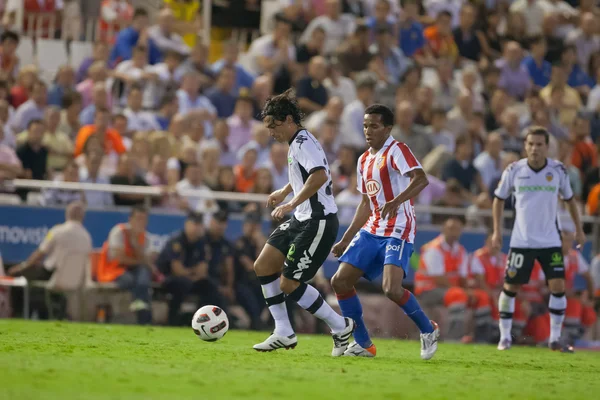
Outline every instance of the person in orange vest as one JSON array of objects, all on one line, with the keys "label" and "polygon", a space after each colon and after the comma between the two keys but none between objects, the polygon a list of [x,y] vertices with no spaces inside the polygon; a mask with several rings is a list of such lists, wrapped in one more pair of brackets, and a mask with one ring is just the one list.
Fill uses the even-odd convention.
[{"label": "person in orange vest", "polygon": [[[588,263],[579,251],[573,249],[573,243],[575,239],[573,232],[562,231],[562,246],[565,265],[565,273],[567,304],[565,315],[564,329],[569,341],[572,343],[583,335],[585,331],[595,324],[597,317],[593,307],[593,301],[594,285],[590,272],[590,268]],[[586,289],[582,291],[575,286],[575,279],[578,274],[586,281]]]},{"label": "person in orange vest", "polygon": [[457,217],[450,217],[444,223],[441,235],[424,245],[421,249],[420,265],[415,277],[415,292],[424,306],[432,307],[441,305],[445,306],[449,314],[448,320],[449,326],[447,335],[448,339],[458,341],[466,338],[467,309],[473,309],[475,326],[474,339],[478,342],[486,342],[490,341],[491,302],[488,294],[483,289],[467,287],[468,267],[469,258],[466,250],[459,242],[464,225],[461,219]]},{"label": "person in orange vest", "polygon": [[[497,330],[499,321],[499,310],[494,300],[498,297],[503,287],[505,270],[507,260],[507,256],[499,250],[493,247],[491,242],[492,232],[487,235],[484,246],[474,252],[470,259],[469,272],[469,278],[473,280],[474,287],[484,290],[489,296],[492,309],[493,327]],[[522,332],[526,325],[529,314],[529,309],[528,302],[524,299],[517,299],[515,309],[513,325],[513,336],[517,337],[521,337]]]},{"label": "person in orange vest", "polygon": [[152,281],[153,266],[150,260],[150,244],[149,235],[146,229],[148,222],[148,212],[144,207],[137,206],[132,208],[128,223],[116,225],[110,232],[107,242],[103,245],[98,266],[97,278],[98,282],[115,282],[121,289],[125,289],[131,292],[133,299],[129,309],[136,313],[138,324],[148,324],[152,322],[150,285]]}]

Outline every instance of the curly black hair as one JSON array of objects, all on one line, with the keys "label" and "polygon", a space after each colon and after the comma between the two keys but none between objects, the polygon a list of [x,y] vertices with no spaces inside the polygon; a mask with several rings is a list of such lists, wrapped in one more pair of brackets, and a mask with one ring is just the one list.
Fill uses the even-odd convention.
[{"label": "curly black hair", "polygon": [[395,120],[393,112],[389,108],[384,105],[379,104],[375,104],[368,107],[365,111],[365,115],[370,114],[375,114],[381,116],[381,121],[385,127],[394,126],[394,120]]},{"label": "curly black hair", "polygon": [[275,121],[284,121],[288,115],[292,117],[292,119],[296,125],[301,126],[304,115],[299,106],[293,89],[288,89],[283,93],[269,98],[266,103],[261,113],[261,120],[268,116],[272,117]]}]

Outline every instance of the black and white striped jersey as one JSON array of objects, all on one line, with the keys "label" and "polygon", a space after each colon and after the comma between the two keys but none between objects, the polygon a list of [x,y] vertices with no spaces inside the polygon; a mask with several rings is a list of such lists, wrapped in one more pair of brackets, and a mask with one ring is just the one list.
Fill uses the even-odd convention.
[{"label": "black and white striped jersey", "polygon": [[323,218],[327,215],[337,213],[337,207],[334,200],[330,168],[327,161],[326,156],[320,144],[312,134],[305,129],[300,129],[294,135],[289,143],[288,159],[289,169],[289,181],[295,194],[299,193],[307,180],[311,174],[322,169],[326,171],[329,180],[309,199],[304,202],[297,207],[294,213],[295,218],[299,221],[304,221],[310,219],[319,219]]}]

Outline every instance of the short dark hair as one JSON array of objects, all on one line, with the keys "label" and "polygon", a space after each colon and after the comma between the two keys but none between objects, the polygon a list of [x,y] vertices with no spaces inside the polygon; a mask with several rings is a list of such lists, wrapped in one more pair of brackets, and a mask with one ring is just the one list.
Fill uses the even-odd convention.
[{"label": "short dark hair", "polygon": [[110,114],[110,110],[108,108],[102,107],[96,107],[94,115],[97,116],[99,114]]},{"label": "short dark hair", "polygon": [[63,109],[66,109],[70,107],[75,104],[81,104],[83,101],[81,94],[79,92],[72,90],[68,90],[62,97]]},{"label": "short dark hair", "polygon": [[131,217],[135,214],[138,213],[149,214],[149,212],[148,208],[143,205],[136,205],[132,206],[129,216]]},{"label": "short dark hair", "polygon": [[146,53],[148,52],[148,48],[145,46],[141,45],[137,45],[133,48],[133,52],[136,53]]},{"label": "short dark hair", "polygon": [[457,148],[462,145],[472,143],[472,139],[467,135],[465,134],[458,137],[455,142],[455,147]]},{"label": "short dark hair", "polygon": [[41,119],[36,118],[31,120],[30,120],[27,125],[27,129],[29,130],[33,127],[31,126],[38,124],[43,125],[46,123]]},{"label": "short dark hair", "polygon": [[549,140],[550,136],[547,130],[547,129],[544,128],[540,126],[533,126],[529,128],[528,127],[525,137],[526,140],[529,135],[538,136],[543,136],[545,139],[545,143],[549,145]]},{"label": "short dark hair", "polygon": [[381,115],[381,120],[384,126],[388,127],[389,126],[393,126],[395,118],[393,113],[390,108],[384,105],[380,104],[375,104],[368,107],[365,111],[365,115],[372,114]]},{"label": "short dark hair", "polygon": [[261,113],[261,120],[269,116],[278,121],[284,121],[289,115],[297,126],[301,126],[304,115],[299,106],[293,89],[288,89],[283,93],[269,98],[266,103]]},{"label": "short dark hair", "polygon": [[171,103],[177,99],[177,96],[173,93],[169,93],[168,91],[168,93],[164,95],[159,104],[159,109],[161,109],[169,105],[171,105]]},{"label": "short dark hair", "polygon": [[5,41],[10,40],[14,41],[19,44],[20,39],[19,35],[15,32],[13,31],[7,30],[0,35],[0,43],[4,43]]},{"label": "short dark hair", "polygon": [[144,8],[139,7],[134,9],[133,19],[137,18],[138,17],[149,17],[149,15],[148,11]]},{"label": "short dark hair", "polygon": [[452,18],[452,13],[450,11],[446,10],[442,10],[437,14],[436,19],[439,19],[441,17],[447,17]]},{"label": "short dark hair", "polygon": [[535,35],[531,37],[530,37],[528,41],[530,46],[544,43],[546,42],[545,38],[541,35]]}]

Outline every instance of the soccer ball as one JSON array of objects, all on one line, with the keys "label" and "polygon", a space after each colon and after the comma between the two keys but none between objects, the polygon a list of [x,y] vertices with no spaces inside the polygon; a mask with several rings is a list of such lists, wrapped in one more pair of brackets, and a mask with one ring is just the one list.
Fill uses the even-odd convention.
[{"label": "soccer ball", "polygon": [[226,334],[229,328],[229,322],[226,313],[219,307],[211,305],[206,305],[197,310],[193,317],[191,325],[196,335],[201,339],[205,341],[212,342],[219,340]]}]

